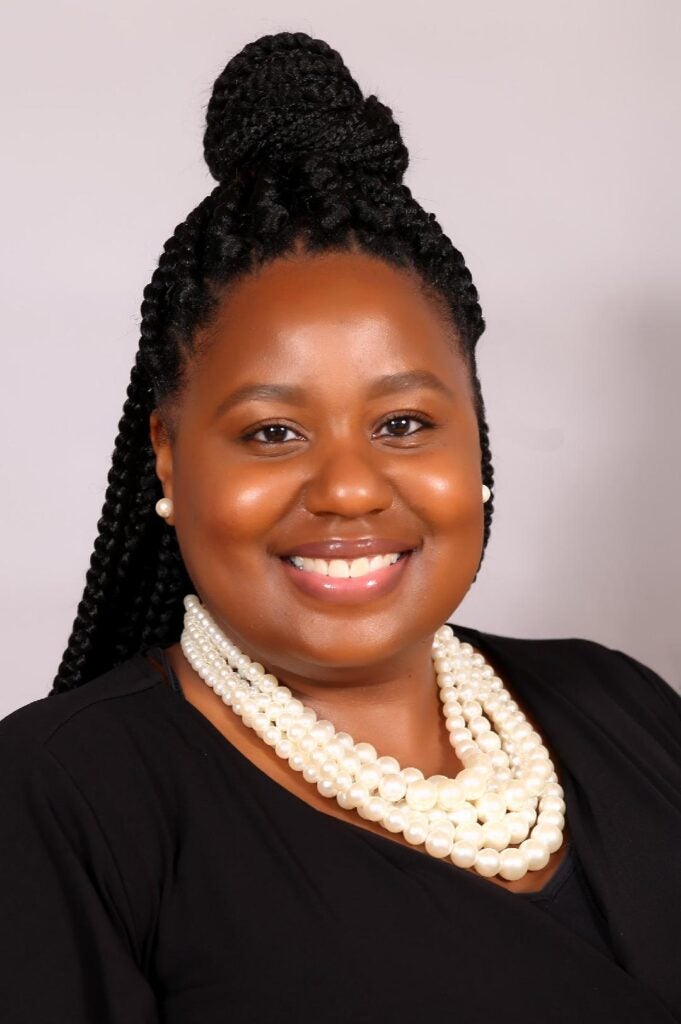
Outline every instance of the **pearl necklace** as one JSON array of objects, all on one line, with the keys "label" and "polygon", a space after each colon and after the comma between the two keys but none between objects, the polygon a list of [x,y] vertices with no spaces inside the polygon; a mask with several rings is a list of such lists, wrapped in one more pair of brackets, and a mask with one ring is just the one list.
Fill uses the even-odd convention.
[{"label": "pearl necklace", "polygon": [[185,616],[180,645],[191,667],[244,722],[323,795],[392,833],[402,833],[409,843],[440,859],[448,857],[459,868],[474,868],[479,875],[515,880],[544,867],[563,841],[565,802],[548,750],[485,659],[470,644],[460,642],[448,623],[436,631],[431,651],[450,742],[464,767],[453,779],[439,774],[426,779],[417,767],[402,768],[394,757],[379,756],[373,745],[336,730],[330,721],[321,720],[258,662],[253,662],[222,632],[194,594],[184,598]]}]

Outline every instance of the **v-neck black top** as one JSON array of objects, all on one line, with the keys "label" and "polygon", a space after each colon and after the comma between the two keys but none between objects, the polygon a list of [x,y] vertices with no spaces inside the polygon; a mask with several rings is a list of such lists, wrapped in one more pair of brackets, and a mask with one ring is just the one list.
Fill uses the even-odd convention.
[{"label": "v-neck black top", "polygon": [[[404,1022],[439,1017],[474,1024],[495,1020],[635,1024],[681,1021],[681,876],[681,698],[653,672],[625,654],[582,640],[520,640],[453,626],[456,634],[480,650],[531,711],[557,756],[572,838],[570,853],[541,893],[517,894],[366,829],[322,813],[278,784],[240,753],[185,697],[166,660],[169,684],[141,652],[79,690],[35,701],[0,721],[0,1020],[5,1024],[199,1024],[226,1022]],[[146,654],[164,660],[157,647]]]},{"label": "v-neck black top", "polygon": [[[516,894],[553,914],[606,955],[612,957],[606,922],[593,899],[586,879],[572,843],[567,841],[567,852],[557,871],[539,892]],[[172,690],[180,699],[185,699],[181,684],[164,650],[160,648],[152,648],[148,653],[162,663]],[[286,791],[274,781],[267,797],[273,801],[281,801]],[[368,834],[382,843],[384,837],[375,833]],[[261,774],[260,769],[252,765],[255,771]],[[413,852],[405,848],[409,856]],[[234,747],[234,753],[241,754]],[[394,842],[386,836],[387,841]],[[325,825],[322,820],[321,827]]]}]

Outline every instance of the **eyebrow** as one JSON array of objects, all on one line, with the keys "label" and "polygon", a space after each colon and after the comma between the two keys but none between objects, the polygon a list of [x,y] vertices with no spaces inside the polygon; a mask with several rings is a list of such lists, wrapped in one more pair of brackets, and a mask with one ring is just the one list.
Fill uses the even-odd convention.
[{"label": "eyebrow", "polygon": [[[368,398],[372,399],[421,387],[436,391],[453,401],[455,395],[451,388],[432,372],[424,370],[398,372],[374,379],[368,391]],[[307,394],[304,388],[296,385],[276,384],[244,384],[221,402],[216,409],[215,419],[236,406],[252,400],[273,401],[280,401],[299,406],[303,405]]]}]

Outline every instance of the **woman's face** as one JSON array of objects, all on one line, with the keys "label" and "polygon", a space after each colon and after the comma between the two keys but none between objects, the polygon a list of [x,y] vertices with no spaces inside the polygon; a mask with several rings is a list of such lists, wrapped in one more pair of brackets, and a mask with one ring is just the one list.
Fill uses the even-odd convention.
[{"label": "woman's face", "polygon": [[[411,275],[363,253],[340,252],[278,259],[237,283],[223,301],[203,355],[192,364],[176,413],[172,443],[155,412],[150,420],[158,474],[175,507],[171,520],[189,573],[201,599],[227,635],[244,651],[276,673],[331,682],[351,678],[353,668],[386,665],[411,646],[425,644],[464,598],[479,565],[483,538],[481,456],[471,383],[451,329]],[[319,560],[350,562],[351,579],[326,576]],[[409,551],[392,565],[377,569],[372,557]]]}]

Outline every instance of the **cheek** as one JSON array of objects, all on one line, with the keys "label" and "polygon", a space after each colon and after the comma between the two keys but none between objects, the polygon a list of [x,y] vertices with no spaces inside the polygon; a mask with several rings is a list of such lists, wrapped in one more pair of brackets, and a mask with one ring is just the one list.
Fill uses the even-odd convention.
[{"label": "cheek", "polygon": [[295,482],[288,479],[288,474],[282,472],[282,467],[269,471],[265,468],[240,464],[236,466],[218,465],[215,461],[194,459],[185,474],[181,469],[177,476],[177,491],[183,496],[177,516],[178,531],[190,533],[203,545],[214,540],[223,548],[227,545],[239,545],[268,533],[283,516],[295,490]]},{"label": "cheek", "polygon": [[482,527],[483,511],[479,465],[472,459],[456,456],[449,450],[444,448],[425,459],[420,460],[418,469],[414,466],[404,474],[401,485],[401,491],[410,508],[415,511],[427,528],[436,535],[469,528],[475,532]]}]

